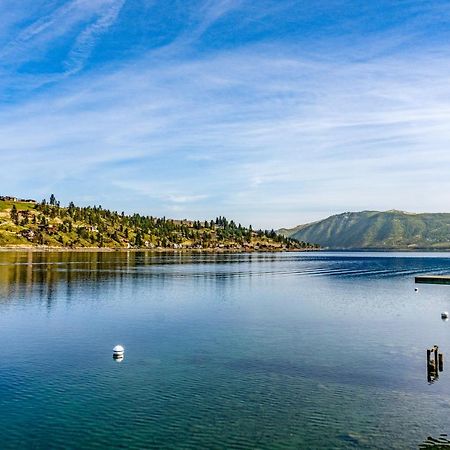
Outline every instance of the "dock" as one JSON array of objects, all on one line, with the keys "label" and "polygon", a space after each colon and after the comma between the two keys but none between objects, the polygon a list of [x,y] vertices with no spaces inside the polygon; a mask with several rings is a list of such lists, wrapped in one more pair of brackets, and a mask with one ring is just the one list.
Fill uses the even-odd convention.
[{"label": "dock", "polygon": [[415,276],[415,283],[426,284],[439,284],[450,285],[450,275],[423,275],[419,276]]}]

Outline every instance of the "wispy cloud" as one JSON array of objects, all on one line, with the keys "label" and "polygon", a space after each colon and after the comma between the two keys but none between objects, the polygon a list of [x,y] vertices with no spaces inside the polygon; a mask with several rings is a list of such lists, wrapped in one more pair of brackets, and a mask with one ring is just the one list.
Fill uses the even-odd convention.
[{"label": "wispy cloud", "polygon": [[81,70],[85,61],[89,57],[96,40],[113,25],[125,3],[126,0],[113,0],[111,3],[94,23],[90,25],[81,32],[77,38],[74,45],[69,53],[67,60],[65,62],[65,66],[68,72],[73,73]]},{"label": "wispy cloud", "polygon": [[[30,42],[38,36],[50,33],[54,36],[58,34],[57,27],[60,27],[59,31],[59,33],[63,30],[72,25],[75,20],[79,20],[78,16],[69,21],[67,20],[75,11],[78,1],[71,1],[64,4],[48,14],[40,17],[22,30],[1,50],[0,55],[3,58],[7,57],[15,51],[23,50]],[[60,26],[64,22],[64,27]]]},{"label": "wispy cloud", "polygon": [[[3,91],[10,87],[17,91],[31,92],[36,89],[47,84],[59,82],[81,70],[89,57],[96,42],[116,21],[126,0],[73,0],[61,2],[57,0],[38,5],[40,14],[36,17],[35,5],[30,5],[33,21],[23,15],[23,8],[18,11],[17,3],[11,6],[9,22],[16,21],[16,25],[11,27],[10,38],[1,45],[0,40],[0,74],[3,67]],[[26,69],[31,63],[31,67],[42,65],[41,71]],[[3,17],[3,23],[0,18],[0,25],[8,26],[7,17]],[[30,22],[26,27],[17,26],[21,21]],[[53,52],[57,52],[58,58],[51,57]]]},{"label": "wispy cloud", "polygon": [[170,195],[167,197],[169,201],[176,203],[186,203],[197,202],[204,199],[208,198],[208,196],[203,194],[201,195]]},{"label": "wispy cloud", "polygon": [[231,12],[238,10],[244,4],[244,0],[206,0],[200,8],[197,15],[198,21],[198,25],[193,33],[194,37],[198,37],[216,22]]}]

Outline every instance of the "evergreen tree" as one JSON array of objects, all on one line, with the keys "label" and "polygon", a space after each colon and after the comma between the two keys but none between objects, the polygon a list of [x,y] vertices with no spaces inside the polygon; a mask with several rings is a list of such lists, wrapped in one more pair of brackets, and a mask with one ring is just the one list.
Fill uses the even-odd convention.
[{"label": "evergreen tree", "polygon": [[10,215],[11,219],[16,225],[18,224],[19,216],[18,212],[17,211],[16,205],[13,205],[11,209]]},{"label": "evergreen tree", "polygon": [[138,231],[135,238],[135,247],[139,247],[138,248],[142,247],[143,244],[141,232],[139,231]]}]

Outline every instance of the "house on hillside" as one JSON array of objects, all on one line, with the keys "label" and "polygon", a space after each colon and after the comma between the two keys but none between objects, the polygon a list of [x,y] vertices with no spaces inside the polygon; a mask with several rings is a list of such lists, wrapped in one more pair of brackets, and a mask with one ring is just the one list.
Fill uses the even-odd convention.
[{"label": "house on hillside", "polygon": [[22,230],[20,234],[25,238],[31,241],[33,240],[35,236],[35,232],[33,230],[27,229],[26,230]]},{"label": "house on hillside", "polygon": [[178,225],[186,225],[190,227],[191,227],[194,225],[194,221],[186,219],[180,219],[182,220],[177,219],[173,219],[172,222],[173,224]]},{"label": "house on hillside", "polygon": [[55,234],[57,231],[57,226],[53,224],[40,224],[39,223],[38,228],[40,232],[45,232],[49,234]]},{"label": "house on hillside", "polygon": [[33,199],[23,199],[15,197],[9,196],[0,196],[0,201],[19,202],[35,204],[37,203],[37,201]]}]

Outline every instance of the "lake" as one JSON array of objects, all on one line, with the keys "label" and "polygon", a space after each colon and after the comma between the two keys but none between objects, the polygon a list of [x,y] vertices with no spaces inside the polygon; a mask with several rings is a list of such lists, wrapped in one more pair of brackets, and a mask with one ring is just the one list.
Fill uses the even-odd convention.
[{"label": "lake", "polygon": [[[450,286],[420,285],[415,293],[414,274],[450,272],[450,253],[274,253],[228,254],[125,252],[0,252],[0,406],[1,448],[135,448],[182,449],[399,448],[417,448],[428,437],[450,432],[450,366],[445,367],[436,383],[427,383],[426,350],[436,343],[450,362],[450,322],[441,321],[440,311],[450,310]],[[125,346],[125,358],[120,363],[112,358],[112,349],[117,343]]]}]

